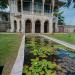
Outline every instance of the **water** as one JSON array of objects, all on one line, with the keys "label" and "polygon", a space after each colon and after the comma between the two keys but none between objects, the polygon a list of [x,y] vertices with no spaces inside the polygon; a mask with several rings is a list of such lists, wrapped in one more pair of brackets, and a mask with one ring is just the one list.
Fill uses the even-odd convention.
[{"label": "water", "polygon": [[[39,46],[48,45],[51,47],[52,46],[53,47],[57,46],[58,50],[57,48],[56,53],[56,54],[59,58],[58,60],[57,58],[58,65],[60,65],[62,69],[63,71],[64,69],[63,73],[65,73],[62,75],[75,75],[75,52],[69,51],[71,50],[66,50],[62,48],[59,48],[58,46],[60,45],[52,41],[48,41],[48,40],[40,37],[36,37],[30,36],[28,37],[26,37],[26,44],[27,44],[31,41],[35,41],[37,44],[39,49],[41,47]],[[62,72],[58,71],[58,75],[61,75],[61,73]],[[61,47],[62,47],[62,46],[61,45]]]},{"label": "water", "polygon": [[73,59],[71,60],[75,60],[75,53],[68,50],[59,49],[58,51],[57,49],[57,55],[62,58],[67,57]]}]

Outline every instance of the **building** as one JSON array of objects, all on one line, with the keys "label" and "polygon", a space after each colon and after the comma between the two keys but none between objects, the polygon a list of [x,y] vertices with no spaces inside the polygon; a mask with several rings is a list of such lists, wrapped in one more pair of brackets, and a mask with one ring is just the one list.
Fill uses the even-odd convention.
[{"label": "building", "polygon": [[63,33],[64,31],[64,25],[58,25],[58,31],[59,33]]},{"label": "building", "polygon": [[75,32],[75,26],[71,25],[58,25],[58,32],[64,33],[62,32],[66,33]]},{"label": "building", "polygon": [[54,22],[53,21],[53,12],[54,4],[54,0],[9,0],[10,11],[10,15],[11,29],[10,31],[13,32],[17,32],[32,33],[49,33],[56,32],[57,28],[57,24]]},{"label": "building", "polygon": [[10,17],[9,13],[0,11],[0,32],[9,32],[10,28]]},{"label": "building", "polygon": [[71,25],[65,25],[64,28],[64,32],[75,32],[75,26]]}]

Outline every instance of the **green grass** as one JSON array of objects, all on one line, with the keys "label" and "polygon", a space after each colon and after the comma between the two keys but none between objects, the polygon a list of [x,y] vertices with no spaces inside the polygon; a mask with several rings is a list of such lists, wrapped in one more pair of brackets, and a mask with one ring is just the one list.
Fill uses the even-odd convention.
[{"label": "green grass", "polygon": [[71,44],[75,44],[75,33],[68,33],[64,34],[53,34],[47,35],[53,37],[60,40],[67,42]]},{"label": "green grass", "polygon": [[3,73],[3,75],[9,75],[10,72],[16,58],[20,44],[22,37],[22,35],[20,34],[0,34],[0,66],[4,66]]}]

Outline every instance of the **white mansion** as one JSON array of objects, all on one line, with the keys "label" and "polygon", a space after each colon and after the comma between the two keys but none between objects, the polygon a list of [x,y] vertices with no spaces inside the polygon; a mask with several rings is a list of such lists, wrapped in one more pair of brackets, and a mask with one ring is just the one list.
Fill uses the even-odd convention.
[{"label": "white mansion", "polygon": [[49,1],[51,0],[9,0],[10,11],[10,15],[11,29],[10,31],[13,32],[18,32],[33,33],[51,33],[57,31],[57,24],[53,22],[56,22],[56,18],[54,21],[53,18],[53,11],[52,13],[53,10],[54,0]]}]

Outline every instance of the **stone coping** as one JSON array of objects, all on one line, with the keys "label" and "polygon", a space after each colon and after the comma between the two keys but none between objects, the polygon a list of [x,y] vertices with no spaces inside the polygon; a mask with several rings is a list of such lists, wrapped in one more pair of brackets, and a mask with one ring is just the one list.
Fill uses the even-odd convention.
[{"label": "stone coping", "polygon": [[24,34],[22,40],[19,50],[18,55],[16,59],[15,64],[14,64],[10,75],[22,75],[23,67],[24,59],[24,55],[25,43],[25,36]]},{"label": "stone coping", "polygon": [[49,40],[51,40],[62,45],[64,45],[64,46],[72,49],[75,50],[75,45],[73,45],[69,43],[56,39],[55,38],[44,35],[40,35],[40,36],[45,38]]}]

